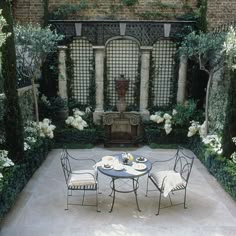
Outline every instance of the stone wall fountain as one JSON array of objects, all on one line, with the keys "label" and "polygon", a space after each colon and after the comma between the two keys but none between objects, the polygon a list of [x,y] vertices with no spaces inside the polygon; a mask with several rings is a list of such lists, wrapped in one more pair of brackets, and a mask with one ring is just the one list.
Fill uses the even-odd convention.
[{"label": "stone wall fountain", "polygon": [[118,99],[116,104],[117,112],[105,112],[103,116],[103,124],[105,128],[105,132],[107,140],[105,144],[107,146],[116,144],[121,146],[126,145],[133,145],[137,144],[137,138],[140,134],[141,130],[141,118],[139,112],[127,112],[126,109],[127,105],[125,99],[126,92],[128,91],[129,85],[129,81],[125,79],[124,75],[121,75],[119,79],[115,81],[115,85],[118,95]]}]

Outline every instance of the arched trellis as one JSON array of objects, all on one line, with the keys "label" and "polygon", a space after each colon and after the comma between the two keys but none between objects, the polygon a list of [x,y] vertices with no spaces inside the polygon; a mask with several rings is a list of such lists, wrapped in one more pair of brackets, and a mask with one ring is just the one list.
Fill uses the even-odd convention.
[{"label": "arched trellis", "polygon": [[90,105],[90,87],[92,82],[93,84],[94,76],[94,54],[93,50],[92,45],[85,37],[76,37],[72,39],[69,45],[70,59],[71,57],[72,67],[72,77],[70,83],[71,97],[81,104],[86,105]]},{"label": "arched trellis", "polygon": [[152,84],[151,90],[153,95],[153,105],[156,107],[167,107],[171,105],[173,101],[174,93],[175,62],[176,48],[176,43],[169,39],[164,38],[159,40],[153,45],[152,56],[152,64],[153,68],[152,72],[153,74],[151,75],[153,79]]},{"label": "arched trellis", "polygon": [[115,37],[111,38],[106,42],[105,47],[105,60],[106,66],[105,75],[106,79],[105,84],[105,97],[107,97],[107,104],[105,104],[105,108],[107,105],[111,108],[115,106],[118,97],[115,88],[115,80],[119,79],[122,74],[125,79],[129,80],[129,86],[128,90],[126,94],[126,101],[129,107],[131,105],[133,109],[138,107],[138,98],[140,87],[139,89],[140,73],[140,45],[138,41],[132,37],[123,36],[121,37]]}]

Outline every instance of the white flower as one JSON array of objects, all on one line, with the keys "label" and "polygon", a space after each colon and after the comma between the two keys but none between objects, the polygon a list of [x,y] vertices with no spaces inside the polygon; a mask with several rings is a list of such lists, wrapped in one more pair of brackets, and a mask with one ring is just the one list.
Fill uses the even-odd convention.
[{"label": "white flower", "polygon": [[173,116],[177,114],[178,113],[176,109],[174,109],[173,108],[172,113]]},{"label": "white flower", "polygon": [[85,113],[91,113],[91,107],[86,107],[85,109]]},{"label": "white flower", "polygon": [[188,128],[188,132],[187,136],[190,137],[194,136],[199,130],[200,128],[199,122],[197,122],[193,120],[193,121],[190,122],[191,124],[192,125]]},{"label": "white flower", "polygon": [[157,122],[157,115],[151,115],[150,118],[151,121],[156,122]]},{"label": "white flower", "polygon": [[0,179],[4,177],[3,176],[1,172],[0,175]]},{"label": "white flower", "polygon": [[43,138],[47,137],[50,138],[50,139],[54,137],[53,132],[54,129],[55,131],[56,126],[51,124],[51,120],[46,118],[41,122],[40,121],[38,125],[39,135],[41,137],[45,137]]},{"label": "white flower", "polygon": [[83,116],[85,114],[82,110],[81,112],[78,108],[73,109],[73,112],[75,117],[79,116]]},{"label": "white flower", "polygon": [[172,130],[171,124],[169,123],[168,123],[164,125],[164,127],[166,134],[169,134]]},{"label": "white flower", "polygon": [[220,137],[217,135],[208,135],[202,139],[202,142],[205,144],[210,146],[214,152],[219,153],[217,154],[221,154],[223,150],[222,149],[221,141],[221,137]]},{"label": "white flower", "polygon": [[25,142],[24,143],[24,151],[30,150],[31,148],[29,144]]},{"label": "white flower", "polygon": [[163,116],[163,117],[165,120],[169,120],[172,119],[172,116],[167,113],[166,112]]},{"label": "white flower", "polygon": [[82,115],[86,114],[85,113],[76,108],[74,109],[73,110],[73,116],[69,116],[65,121],[65,123],[69,126],[71,126],[79,130],[83,130],[84,128],[88,126],[86,122],[86,120],[85,122],[81,116]]}]

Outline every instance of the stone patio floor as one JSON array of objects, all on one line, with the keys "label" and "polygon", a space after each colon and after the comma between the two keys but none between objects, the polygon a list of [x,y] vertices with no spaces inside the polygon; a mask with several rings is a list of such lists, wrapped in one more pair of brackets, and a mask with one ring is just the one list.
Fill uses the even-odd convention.
[{"label": "stone patio floor", "polygon": [[[12,209],[2,222],[0,233],[1,236],[114,236],[127,236],[172,235],[170,236],[181,235],[230,236],[236,236],[236,203],[222,188],[217,182],[208,172],[198,159],[195,160],[189,182],[187,194],[187,203],[188,209],[184,209],[182,205],[175,206],[170,208],[161,209],[159,217],[155,215],[157,210],[158,196],[158,192],[152,192],[145,198],[145,193],[147,176],[140,177],[140,186],[138,190],[138,198],[140,207],[142,211],[138,212],[133,193],[125,194],[121,193],[117,193],[113,213],[109,213],[112,199],[109,197],[110,191],[110,178],[99,173],[100,190],[99,203],[100,213],[96,212],[96,208],[92,206],[70,206],[68,211],[64,210],[66,205],[66,188],[63,174],[60,162],[60,149],[54,149],[49,154],[47,158],[42,165],[35,173],[22,192]],[[157,149],[151,149],[147,146],[136,148],[130,148],[126,149],[120,148],[105,148],[98,146],[92,149],[69,150],[70,153],[79,157],[92,157],[98,161],[103,155],[111,155],[119,152],[126,151],[144,156],[153,161],[157,159],[167,159],[175,154],[175,150]],[[95,203],[95,196],[93,191],[86,195],[86,199],[91,203]],[[167,197],[163,202],[163,205],[170,203]],[[178,200],[182,193],[178,193],[174,200]]]}]

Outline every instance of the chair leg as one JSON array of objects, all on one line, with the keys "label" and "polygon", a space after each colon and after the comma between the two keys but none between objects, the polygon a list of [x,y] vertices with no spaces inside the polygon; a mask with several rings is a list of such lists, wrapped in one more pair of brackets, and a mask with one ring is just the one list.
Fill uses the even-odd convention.
[{"label": "chair leg", "polygon": [[149,181],[149,177],[147,177],[147,183],[146,187],[147,185],[146,190],[146,195],[145,195],[147,198],[148,194],[147,196],[148,192],[148,187]]},{"label": "chair leg", "polygon": [[184,201],[184,209],[187,209],[186,204],[186,188],[185,188]]},{"label": "chair leg", "polygon": [[65,210],[68,210],[68,200],[69,194],[69,190],[67,188],[67,205]]},{"label": "chair leg", "polygon": [[98,194],[99,192],[97,187],[96,194],[96,202],[97,212],[102,212],[99,210],[98,203]]},{"label": "chair leg", "polygon": [[85,192],[85,188],[84,190],[82,202],[82,206],[84,203]]},{"label": "chair leg", "polygon": [[159,215],[160,209],[161,200],[162,192],[160,190],[159,202],[158,207],[158,211],[156,215]]}]

